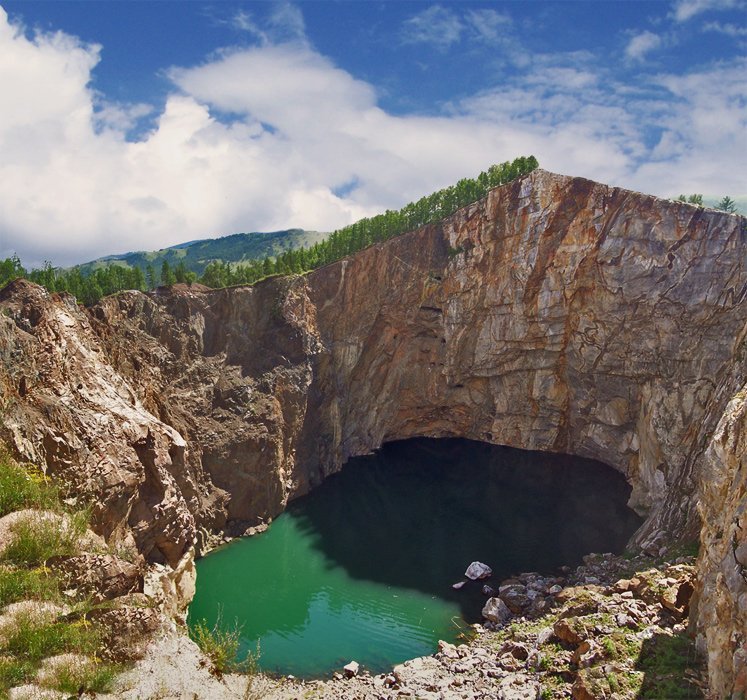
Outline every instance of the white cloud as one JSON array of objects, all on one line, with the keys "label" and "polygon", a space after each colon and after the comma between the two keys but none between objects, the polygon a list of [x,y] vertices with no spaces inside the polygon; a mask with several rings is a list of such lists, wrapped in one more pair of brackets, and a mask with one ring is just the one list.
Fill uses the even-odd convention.
[{"label": "white cloud", "polygon": [[464,27],[461,19],[451,10],[438,5],[434,5],[406,20],[403,24],[402,32],[403,40],[407,43],[423,43],[430,44],[440,50],[445,50],[460,41]]},{"label": "white cloud", "polygon": [[662,40],[660,36],[649,31],[644,31],[631,37],[625,49],[625,54],[628,59],[635,61],[640,61],[644,59],[647,54],[661,46]]},{"label": "white cloud", "polygon": [[245,32],[256,38],[260,43],[265,44],[269,43],[270,39],[266,31],[264,31],[254,19],[253,14],[241,9],[234,14],[228,22],[221,20],[215,20],[220,24],[228,24],[234,29],[241,32]]},{"label": "white cloud", "polygon": [[[279,229],[294,226],[329,230],[368,214],[395,207],[497,162],[534,153],[545,168],[668,196],[691,191],[737,196],[744,193],[747,61],[743,59],[685,75],[666,74],[632,87],[619,83],[588,54],[540,55],[513,80],[455,104],[442,116],[391,115],[380,107],[375,88],[339,68],[301,41],[224,52],[199,66],[170,69],[173,88],[151,131],[135,142],[126,140],[128,129],[149,109],[145,106],[108,105],[90,88],[91,72],[99,59],[99,49],[61,34],[27,37],[10,24],[0,9],[0,179],[0,259],[16,251],[28,265],[49,258],[57,264],[70,264],[108,253],[157,248],[196,238],[242,231]],[[230,123],[216,115],[231,113]]]},{"label": "white cloud", "polygon": [[136,127],[140,119],[152,114],[153,108],[149,105],[141,103],[131,105],[111,103],[101,97],[99,106],[94,115],[95,124],[99,130],[106,129],[127,133]]},{"label": "white cloud", "polygon": [[512,18],[507,14],[491,9],[470,9],[460,12],[438,5],[434,5],[403,22],[401,34],[404,43],[418,43],[429,44],[439,51],[445,51],[462,42],[473,42],[495,46],[509,54],[513,62],[523,62],[521,47],[514,34]]},{"label": "white cloud", "polygon": [[276,42],[296,40],[294,41],[305,41],[306,37],[306,31],[304,18],[300,9],[296,6],[289,2],[281,2],[274,5],[270,14],[268,22],[271,32],[272,39]]},{"label": "white cloud", "polygon": [[513,22],[510,16],[506,14],[500,13],[492,9],[478,9],[468,11],[465,16],[466,23],[475,33],[479,39],[488,42],[494,42],[506,35],[508,29],[512,26]]},{"label": "white cloud", "polygon": [[697,15],[707,11],[728,10],[740,6],[741,4],[740,0],[678,0],[674,3],[673,14],[675,21],[680,22],[688,21]]},{"label": "white cloud", "polygon": [[732,23],[710,22],[703,25],[703,31],[715,32],[723,34],[734,38],[747,36],[747,26],[738,26]]}]

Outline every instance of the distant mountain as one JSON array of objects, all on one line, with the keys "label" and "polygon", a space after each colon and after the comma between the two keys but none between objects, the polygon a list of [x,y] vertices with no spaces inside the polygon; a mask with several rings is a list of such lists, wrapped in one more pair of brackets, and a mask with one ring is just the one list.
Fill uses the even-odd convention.
[{"label": "distant mountain", "polygon": [[218,238],[197,240],[154,251],[142,251],[102,257],[79,266],[82,273],[86,275],[98,268],[116,264],[131,268],[138,267],[145,273],[148,264],[158,273],[165,259],[173,267],[182,262],[188,270],[201,275],[209,262],[216,260],[228,263],[236,263],[276,256],[292,249],[313,245],[327,238],[327,233],[297,229],[290,229],[281,231],[270,232],[238,233]]}]

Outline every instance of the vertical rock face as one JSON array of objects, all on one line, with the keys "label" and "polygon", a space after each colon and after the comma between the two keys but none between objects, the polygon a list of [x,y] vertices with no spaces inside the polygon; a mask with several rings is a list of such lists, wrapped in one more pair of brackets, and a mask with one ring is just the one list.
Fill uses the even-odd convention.
[{"label": "vertical rock face", "polygon": [[698,508],[703,522],[697,584],[698,611],[696,626],[701,649],[708,657],[711,689],[715,697],[747,697],[747,383],[731,399],[711,439],[699,472]]},{"label": "vertical rock face", "polygon": [[197,485],[193,476],[183,468],[187,446],[181,435],[146,410],[128,382],[113,370],[88,320],[72,298],[52,299],[43,289],[23,281],[15,281],[0,292],[3,314],[0,318],[0,377],[3,437],[24,458],[46,467],[49,472],[63,478],[73,491],[93,500],[98,529],[109,539],[134,540],[145,557],[175,565],[193,543],[195,532],[194,512],[198,512]]},{"label": "vertical rock face", "polygon": [[442,221],[388,241],[302,277],[268,280],[251,288],[216,290],[182,286],[148,295],[127,291],[85,312],[68,297],[49,294],[23,281],[0,291],[0,390],[3,438],[23,457],[39,462],[97,500],[101,532],[111,538],[132,539],[150,560],[178,567],[202,530],[233,526],[237,531],[278,514],[292,496],[306,492],[354,455],[370,452],[386,441],[417,436],[460,436],[522,448],[563,452],[599,459],[622,471],[633,486],[632,505],[648,518],[636,536],[637,545],[654,550],[672,538],[695,538],[699,527],[697,497],[704,523],[700,604],[702,619],[718,622],[719,635],[704,626],[714,676],[723,688],[739,674],[734,608],[744,610],[740,571],[732,561],[743,562],[745,496],[736,473],[744,473],[744,414],[737,393],[746,384],[747,240],[743,218],[659,199],[538,170]]},{"label": "vertical rock face", "polygon": [[316,358],[304,436],[305,462],[318,464],[322,474],[334,469],[351,455],[369,451],[385,441],[417,435],[458,435],[517,447],[564,452],[600,459],[623,471],[634,486],[632,505],[649,518],[637,537],[640,544],[651,547],[666,533],[696,533],[694,469],[728,399],[728,386],[717,390],[729,374],[745,323],[745,238],[738,219],[584,181],[539,172],[500,190],[443,222],[373,248],[309,275],[310,292],[325,353]]}]

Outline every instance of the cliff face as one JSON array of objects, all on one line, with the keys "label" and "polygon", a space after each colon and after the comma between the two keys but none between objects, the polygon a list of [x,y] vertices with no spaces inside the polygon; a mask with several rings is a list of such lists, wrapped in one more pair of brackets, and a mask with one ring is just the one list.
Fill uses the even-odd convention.
[{"label": "cliff face", "polygon": [[[744,411],[734,406],[747,366],[747,238],[741,218],[538,171],[443,221],[373,247],[301,278],[272,279],[254,287],[212,291],[182,287],[148,296],[131,291],[105,300],[89,313],[20,281],[1,294],[0,344],[4,435],[23,457],[43,463],[98,499],[101,530],[110,537],[132,538],[148,558],[175,566],[189,551],[198,529],[231,526],[239,530],[281,512],[288,499],[313,487],[353,455],[369,452],[386,441],[415,436],[461,436],[517,447],[564,452],[599,459],[622,471],[633,486],[632,506],[648,516],[635,542],[654,551],[669,539],[695,537],[700,526],[695,504],[699,496],[705,521],[700,607],[704,621],[725,597],[738,601],[742,578],[717,574],[730,566],[723,532],[732,532],[739,558],[745,537],[745,494],[732,484],[735,469],[744,469]],[[744,664],[722,637],[708,640],[724,688]],[[735,618],[718,613],[720,629],[734,628]],[[719,502],[727,497],[730,515],[721,515]],[[711,523],[716,511],[725,525]]]},{"label": "cliff face", "polygon": [[710,685],[719,697],[747,697],[747,383],[731,399],[711,439],[700,469],[698,501],[702,524],[696,595],[698,608],[695,625],[701,650],[708,659]]}]

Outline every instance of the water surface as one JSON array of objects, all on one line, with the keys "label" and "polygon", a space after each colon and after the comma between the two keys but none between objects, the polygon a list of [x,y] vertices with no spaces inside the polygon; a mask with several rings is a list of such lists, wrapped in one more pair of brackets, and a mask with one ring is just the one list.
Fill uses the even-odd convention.
[{"label": "water surface", "polygon": [[375,455],[351,460],[340,473],[329,478],[311,494],[295,502],[261,535],[236,541],[198,561],[197,593],[190,609],[190,622],[204,618],[212,625],[220,614],[223,625],[242,624],[242,656],[260,644],[260,665],[267,671],[312,678],[327,675],[354,658],[376,673],[406,659],[434,652],[439,639],[455,641],[478,616],[485,599],[476,583],[458,591],[451,588],[472,560],[481,560],[494,568],[493,582],[522,571],[554,572],[560,565],[576,565],[586,552],[621,551],[641,520],[624,505],[631,491],[622,476],[600,463],[578,458],[517,450],[464,440],[419,439],[387,444]]}]

